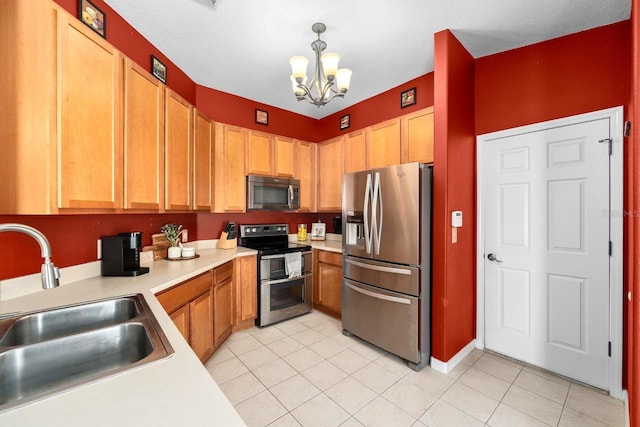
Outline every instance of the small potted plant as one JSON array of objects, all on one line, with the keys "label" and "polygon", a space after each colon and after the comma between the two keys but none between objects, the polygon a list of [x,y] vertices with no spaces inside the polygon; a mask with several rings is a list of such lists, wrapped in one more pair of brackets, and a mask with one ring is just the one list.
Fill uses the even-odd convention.
[{"label": "small potted plant", "polygon": [[163,225],[161,228],[161,230],[171,245],[168,249],[168,258],[180,258],[181,254],[180,239],[182,232],[182,225],[178,225],[172,223]]}]

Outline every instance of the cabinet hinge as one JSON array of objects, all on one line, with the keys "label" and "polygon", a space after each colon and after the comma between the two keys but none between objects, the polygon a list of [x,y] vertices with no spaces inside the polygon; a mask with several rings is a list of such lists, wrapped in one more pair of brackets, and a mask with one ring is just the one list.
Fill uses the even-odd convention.
[{"label": "cabinet hinge", "polygon": [[612,242],[610,240],[609,242],[609,246],[608,244],[609,248],[608,248],[609,250],[609,256],[612,256],[613,252]]},{"label": "cabinet hinge", "polygon": [[612,344],[609,340],[608,345],[608,356],[611,357],[612,351]]},{"label": "cabinet hinge", "polygon": [[613,140],[612,138],[606,138],[598,141],[600,143],[608,143],[609,151],[609,155],[612,155],[612,150],[613,144],[612,146]]}]

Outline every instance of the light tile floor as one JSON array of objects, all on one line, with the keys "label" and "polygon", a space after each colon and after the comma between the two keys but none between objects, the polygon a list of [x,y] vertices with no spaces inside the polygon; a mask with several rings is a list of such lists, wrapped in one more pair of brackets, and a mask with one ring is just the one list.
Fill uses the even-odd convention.
[{"label": "light tile floor", "polygon": [[475,350],[447,376],[427,367],[416,373],[398,358],[357,338],[343,336],[340,321],[315,311],[309,314],[261,329],[254,328],[233,334],[207,363],[206,367],[248,426],[447,426],[624,426],[624,404],[600,392],[526,365],[493,354]]}]

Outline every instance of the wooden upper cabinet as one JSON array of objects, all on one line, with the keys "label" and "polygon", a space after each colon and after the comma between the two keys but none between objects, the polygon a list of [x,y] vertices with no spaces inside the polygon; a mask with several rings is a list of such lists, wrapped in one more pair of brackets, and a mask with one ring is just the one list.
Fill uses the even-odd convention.
[{"label": "wooden upper cabinet", "polygon": [[273,152],[272,154],[273,139],[272,135],[257,131],[249,130],[247,132],[247,140],[246,144],[247,150],[247,159],[246,168],[247,174],[263,175],[270,176],[273,174]]},{"label": "wooden upper cabinet", "polygon": [[345,135],[344,140],[344,173],[348,173],[366,170],[367,166],[366,157],[366,134],[365,130],[359,130]]},{"label": "wooden upper cabinet", "polygon": [[284,177],[294,177],[296,174],[296,159],[297,149],[295,139],[279,136],[274,136],[273,142],[274,160],[274,175]]},{"label": "wooden upper cabinet", "polygon": [[216,166],[214,172],[215,212],[242,212],[246,210],[245,154],[245,130],[240,127],[215,123],[215,152]]},{"label": "wooden upper cabinet", "polygon": [[400,163],[400,119],[393,119],[371,126],[367,130],[368,158],[368,168],[374,168],[383,167]]},{"label": "wooden upper cabinet", "polygon": [[411,114],[401,117],[401,159],[402,163],[416,162],[429,163],[433,162],[434,150],[434,107],[430,107]]},{"label": "wooden upper cabinet", "polygon": [[47,0],[29,1],[0,1],[0,62],[2,69],[0,73],[0,150],[3,159],[0,169],[0,214],[47,214],[57,212],[57,163],[56,140],[57,131],[56,110],[56,57],[57,49],[54,23],[51,5]]},{"label": "wooden upper cabinet", "polygon": [[[57,55],[58,69],[57,78],[59,147],[58,196],[58,208],[117,209],[123,207],[122,116],[122,58],[117,50],[76,18],[66,13],[57,12]],[[33,52],[34,56],[47,52]]]},{"label": "wooden upper cabinet", "polygon": [[157,211],[163,209],[164,182],[164,85],[147,71],[126,57],[124,63],[124,209],[141,209]]},{"label": "wooden upper cabinet", "polygon": [[193,210],[211,211],[213,207],[213,177],[214,159],[213,155],[214,149],[214,125],[211,119],[203,113],[196,109],[194,109],[194,170],[193,189],[194,187],[193,202]]},{"label": "wooden upper cabinet", "polygon": [[318,211],[341,211],[342,195],[343,154],[343,137],[341,136],[323,142],[318,145]]},{"label": "wooden upper cabinet", "polygon": [[191,210],[191,193],[192,171],[191,153],[192,147],[192,105],[172,91],[167,88],[165,99],[165,210]]},{"label": "wooden upper cabinet", "polygon": [[304,141],[296,141],[298,158],[296,167],[297,173],[295,177],[300,180],[300,191],[299,195],[300,205],[299,211],[308,212],[315,212],[316,210],[316,175],[316,158],[317,144]]}]

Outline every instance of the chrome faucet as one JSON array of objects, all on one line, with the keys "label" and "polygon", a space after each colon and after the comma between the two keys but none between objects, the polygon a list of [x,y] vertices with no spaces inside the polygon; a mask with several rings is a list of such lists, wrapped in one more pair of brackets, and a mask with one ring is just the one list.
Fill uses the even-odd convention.
[{"label": "chrome faucet", "polygon": [[50,245],[46,237],[41,232],[34,228],[26,225],[14,223],[6,223],[4,224],[0,224],[0,232],[13,231],[27,234],[36,240],[40,246],[42,257],[45,261],[42,265],[41,272],[42,285],[43,289],[50,289],[59,286],[59,281],[60,275],[59,270],[50,259],[51,255],[51,250]]}]

